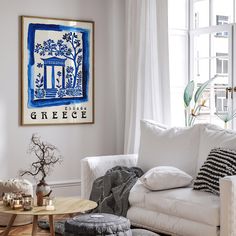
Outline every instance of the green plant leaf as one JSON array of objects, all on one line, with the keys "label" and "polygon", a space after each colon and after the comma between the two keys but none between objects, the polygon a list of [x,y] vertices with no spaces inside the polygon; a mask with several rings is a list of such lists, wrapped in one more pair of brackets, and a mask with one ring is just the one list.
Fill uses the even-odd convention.
[{"label": "green plant leaf", "polygon": [[227,111],[222,114],[218,114],[220,113],[216,112],[216,116],[226,123],[232,120],[236,117],[236,110],[232,111],[228,111],[230,110]]},{"label": "green plant leaf", "polygon": [[185,107],[188,107],[191,101],[193,96],[194,86],[194,82],[193,80],[189,82],[185,88],[184,93],[184,103]]},{"label": "green plant leaf", "polygon": [[214,77],[208,80],[201,85],[197,90],[195,94],[194,99],[195,103],[197,103],[202,94],[204,90],[216,77],[215,75]]}]

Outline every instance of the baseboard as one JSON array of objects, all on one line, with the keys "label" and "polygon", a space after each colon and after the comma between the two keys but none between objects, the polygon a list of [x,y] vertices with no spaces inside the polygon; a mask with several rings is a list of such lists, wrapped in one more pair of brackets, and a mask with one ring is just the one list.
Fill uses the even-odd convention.
[{"label": "baseboard", "polygon": [[81,184],[81,180],[79,179],[72,179],[74,180],[56,181],[51,181],[47,182],[50,186],[52,190],[52,195],[55,196],[80,196]]},{"label": "baseboard", "polygon": [[76,179],[74,180],[58,181],[52,181],[47,183],[52,187],[50,188],[64,188],[77,187],[79,186],[80,188],[81,184],[81,180],[80,179]]}]

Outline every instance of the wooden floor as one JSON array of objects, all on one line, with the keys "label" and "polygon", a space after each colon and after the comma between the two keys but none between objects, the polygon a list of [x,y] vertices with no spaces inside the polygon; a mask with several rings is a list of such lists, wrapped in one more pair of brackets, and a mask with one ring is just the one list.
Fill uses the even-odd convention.
[{"label": "wooden floor", "polygon": [[[23,226],[13,227],[9,235],[12,236],[30,236],[32,231],[32,224],[28,224],[30,225]],[[50,235],[49,231],[41,230],[43,229],[38,228],[37,235],[38,236],[50,236]],[[2,232],[4,228],[0,227],[0,232]]]},{"label": "wooden floor", "polygon": [[[32,224],[30,224],[23,226],[13,227],[9,235],[10,236],[31,236],[32,228]],[[48,230],[43,230],[38,227],[37,234],[37,236],[50,236],[50,234]],[[67,218],[69,216],[62,216],[64,217],[59,217],[54,220],[56,221],[57,219],[59,220],[63,218]],[[2,227],[0,227],[0,233],[5,229]],[[163,236],[167,236],[169,235],[161,234],[159,235]],[[56,235],[58,235],[57,233]]]},{"label": "wooden floor", "polygon": [[[31,236],[32,227],[31,223],[30,225],[24,226],[14,227],[11,231],[9,235],[10,236]],[[38,236],[50,236],[50,235],[49,231],[40,229],[41,228],[38,228],[37,235]],[[2,228],[0,226],[0,233],[2,232]],[[167,236],[169,235],[159,234],[163,236]]]},{"label": "wooden floor", "polygon": [[[31,236],[32,230],[32,224],[27,224],[29,225],[22,226],[12,227],[12,229],[9,234],[9,236]],[[50,236],[50,234],[48,230],[44,230],[38,227],[37,232],[37,236]],[[63,216],[63,217],[59,217],[55,218],[55,222],[58,219],[62,219],[64,217],[66,218],[66,216]],[[4,232],[4,227],[0,227],[0,234],[3,230]]]}]

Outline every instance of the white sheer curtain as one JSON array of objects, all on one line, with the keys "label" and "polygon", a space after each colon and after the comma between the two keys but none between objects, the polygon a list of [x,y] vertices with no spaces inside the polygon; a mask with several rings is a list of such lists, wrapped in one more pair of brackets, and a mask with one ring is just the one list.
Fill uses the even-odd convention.
[{"label": "white sheer curtain", "polygon": [[125,129],[125,140],[124,153],[134,153],[138,152],[140,131],[140,120],[144,118],[147,119],[152,119],[165,124],[169,124],[170,120],[170,97],[169,74],[168,39],[168,11],[167,0],[126,0],[126,72],[126,106]]}]

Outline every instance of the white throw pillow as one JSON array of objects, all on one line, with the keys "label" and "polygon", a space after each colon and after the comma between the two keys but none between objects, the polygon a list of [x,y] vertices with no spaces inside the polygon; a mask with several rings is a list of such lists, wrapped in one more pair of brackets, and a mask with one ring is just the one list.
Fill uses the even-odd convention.
[{"label": "white throw pillow", "polygon": [[155,166],[173,166],[178,168],[182,170],[192,176],[196,176],[196,170],[198,154],[199,146],[200,129],[201,125],[196,125],[190,128],[175,128],[165,129],[160,126],[149,121],[141,121],[141,129],[140,146],[138,160],[138,167],[142,168],[145,173],[147,171]]},{"label": "white throw pillow", "polygon": [[191,176],[175,167],[167,166],[161,166],[153,168],[143,175],[140,179],[144,186],[150,190],[162,190],[175,188],[184,187],[190,185],[193,179]]},{"label": "white throw pillow", "polygon": [[236,132],[230,130],[226,130],[214,125],[208,125],[202,129],[201,132],[200,137],[199,154],[197,166],[197,171],[196,169],[197,173],[201,167],[206,160],[210,152],[213,148],[221,148],[236,149]]}]

